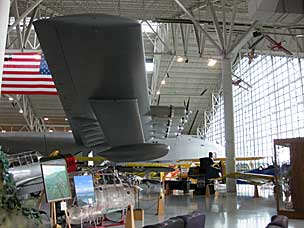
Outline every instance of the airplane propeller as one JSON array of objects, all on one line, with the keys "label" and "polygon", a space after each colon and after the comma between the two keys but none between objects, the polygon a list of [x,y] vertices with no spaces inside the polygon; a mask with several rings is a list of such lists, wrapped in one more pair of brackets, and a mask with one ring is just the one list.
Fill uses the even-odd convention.
[{"label": "airplane propeller", "polygon": [[199,113],[199,110],[197,110],[194,117],[188,132],[189,136],[190,135],[195,122],[197,117]]},{"label": "airplane propeller", "polygon": [[188,99],[186,103],[186,100],[184,100],[184,106],[187,113],[189,111],[190,101],[190,95]]},{"label": "airplane propeller", "polygon": [[203,96],[207,91],[207,89],[206,89],[202,91],[200,95],[201,96]]}]

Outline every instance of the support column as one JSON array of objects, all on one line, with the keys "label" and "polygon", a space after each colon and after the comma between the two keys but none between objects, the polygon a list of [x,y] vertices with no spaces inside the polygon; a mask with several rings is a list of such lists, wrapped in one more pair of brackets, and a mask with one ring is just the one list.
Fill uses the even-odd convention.
[{"label": "support column", "polygon": [[[226,159],[226,172],[227,174],[235,172],[235,153],[234,130],[234,116],[233,105],[232,82],[231,59],[224,56],[222,60],[222,80],[224,100],[224,113],[225,133],[225,137],[226,145],[225,143]],[[229,178],[227,178],[227,192],[236,192],[236,180]]]},{"label": "support column", "polygon": [[3,68],[5,51],[6,40],[7,36],[8,24],[9,16],[10,4],[10,0],[1,0],[0,3],[0,93],[1,95],[2,76],[3,72]]}]

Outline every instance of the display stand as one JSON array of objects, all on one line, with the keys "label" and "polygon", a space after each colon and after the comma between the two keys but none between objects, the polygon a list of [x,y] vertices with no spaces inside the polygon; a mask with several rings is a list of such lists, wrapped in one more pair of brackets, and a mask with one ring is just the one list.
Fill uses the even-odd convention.
[{"label": "display stand", "polygon": [[161,187],[161,191],[164,192],[166,191],[165,180],[165,173],[164,172],[160,172],[160,179]]},{"label": "display stand", "polygon": [[163,216],[165,212],[164,207],[164,197],[163,193],[160,193],[160,194],[158,198],[157,209],[157,213],[155,213],[159,216]]},{"label": "display stand", "polygon": [[137,221],[142,221],[142,227],[144,224],[144,210],[139,207],[139,202],[140,188],[134,188],[135,194],[137,197],[136,196],[136,201],[137,209],[136,207],[133,211],[134,215],[134,220]]},{"label": "display stand", "polygon": [[135,209],[133,210],[134,214],[134,220],[137,221],[142,221],[142,227],[144,224],[144,210],[142,209]]},{"label": "display stand", "polygon": [[38,202],[37,205],[37,210],[39,211],[41,208],[44,196],[45,192],[43,191],[42,191],[39,196]]},{"label": "display stand", "polygon": [[275,163],[275,168],[276,198],[277,210],[278,214],[286,216],[291,219],[304,219],[304,184],[304,171],[303,167],[304,163],[304,138],[292,138],[288,139],[274,139]]},{"label": "display stand", "polygon": [[71,226],[68,215],[67,210],[67,209],[64,210],[66,218],[66,222],[68,226],[68,228],[71,228]]},{"label": "display stand", "polygon": [[133,208],[130,204],[127,209],[126,221],[125,228],[135,228],[135,226],[134,215]]},{"label": "display stand", "polygon": [[57,228],[62,227],[58,225],[57,222],[56,210],[56,206],[55,202],[51,202],[50,205],[50,215],[51,223],[53,228]]},{"label": "display stand", "polygon": [[[57,224],[56,206],[56,202],[52,202],[48,205],[50,205],[50,215],[51,223],[53,228],[60,228],[61,226]],[[68,227],[69,228],[71,228],[71,226],[68,215],[67,210],[65,207],[63,210],[65,214],[66,218],[66,223]]]}]

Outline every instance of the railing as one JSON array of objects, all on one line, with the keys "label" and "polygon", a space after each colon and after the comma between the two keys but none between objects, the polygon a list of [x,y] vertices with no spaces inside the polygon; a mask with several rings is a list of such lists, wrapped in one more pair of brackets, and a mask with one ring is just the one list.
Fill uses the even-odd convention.
[{"label": "railing", "polygon": [[15,154],[7,155],[10,165],[8,166],[13,167],[20,166],[34,163],[38,162],[41,157],[42,157],[40,153],[35,151],[28,151],[24,152]]}]

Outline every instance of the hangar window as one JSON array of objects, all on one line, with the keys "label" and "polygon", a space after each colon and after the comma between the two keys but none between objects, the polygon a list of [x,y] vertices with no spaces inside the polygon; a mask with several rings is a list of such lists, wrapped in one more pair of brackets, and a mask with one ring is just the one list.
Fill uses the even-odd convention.
[{"label": "hangar window", "polygon": [[[295,137],[304,137],[304,58],[291,58],[278,56],[260,55],[249,66],[247,58],[242,58],[233,68],[234,73],[253,87],[247,90],[237,86],[233,86],[234,106],[235,132],[235,142],[236,156],[268,156],[264,162],[271,164],[273,153],[273,139]],[[221,143],[224,146],[224,120],[223,99],[221,96],[220,105],[213,116],[211,124],[207,130],[207,138],[212,141]]]},{"label": "hangar window", "polygon": [[[148,21],[148,23],[144,22],[146,21],[139,21],[139,23],[141,23],[142,32],[147,33],[153,33],[153,29],[155,31],[157,31],[158,25],[159,24],[151,21]],[[148,24],[149,23],[149,26]]]},{"label": "hangar window", "polygon": [[154,67],[154,63],[152,62],[147,62],[146,60],[145,64],[146,72],[149,73],[153,72]]}]

